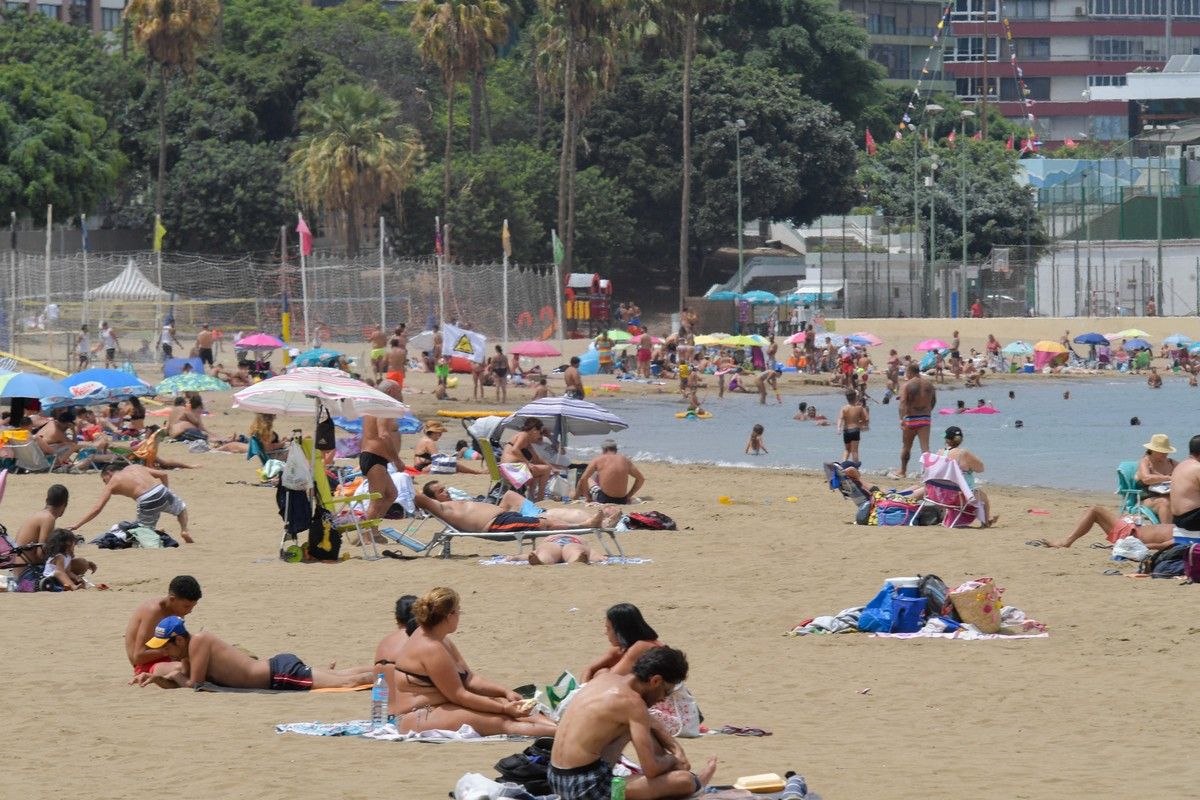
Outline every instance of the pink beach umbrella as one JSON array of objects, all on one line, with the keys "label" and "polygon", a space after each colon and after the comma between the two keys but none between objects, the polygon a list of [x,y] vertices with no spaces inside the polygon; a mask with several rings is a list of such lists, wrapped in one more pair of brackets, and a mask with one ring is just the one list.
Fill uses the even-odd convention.
[{"label": "pink beach umbrella", "polygon": [[794,345],[803,343],[805,338],[805,332],[797,332],[790,336],[785,343]]},{"label": "pink beach umbrella", "polygon": [[950,344],[938,339],[929,339],[921,342],[914,346],[914,350],[919,351],[929,351],[947,349]]},{"label": "pink beach umbrella", "polygon": [[509,352],[515,354],[531,358],[539,358],[560,356],[561,352],[552,345],[543,341],[530,340],[519,342],[510,347]]},{"label": "pink beach umbrella", "polygon": [[850,335],[848,339],[851,343],[856,344],[870,346],[878,346],[883,344],[883,340],[871,333],[867,332],[858,332]]},{"label": "pink beach umbrella", "polygon": [[279,339],[264,333],[255,333],[244,337],[233,344],[235,347],[249,350],[256,349],[273,349],[282,347],[284,343]]}]

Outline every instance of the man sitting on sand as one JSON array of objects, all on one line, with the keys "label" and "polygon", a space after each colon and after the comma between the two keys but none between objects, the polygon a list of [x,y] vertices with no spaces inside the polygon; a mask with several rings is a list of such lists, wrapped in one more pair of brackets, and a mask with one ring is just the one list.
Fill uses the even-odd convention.
[{"label": "man sitting on sand", "polygon": [[44,559],[44,546],[51,533],[58,525],[57,521],[65,513],[69,500],[69,493],[66,487],[60,484],[53,484],[47,491],[44,508],[30,516],[17,531],[14,541],[15,546],[20,547],[31,545],[39,545],[39,549],[28,551],[28,558],[34,563],[41,563]]},{"label": "man sitting on sand", "polygon": [[[484,532],[512,532],[601,527],[605,509],[596,510],[593,514],[581,509],[556,509],[544,512],[541,516],[532,516],[519,510],[524,506],[525,498],[514,492],[508,492],[499,505],[463,500],[456,501],[451,499],[448,489],[437,481],[428,481],[415,499],[416,505],[461,531]],[[568,522],[561,512],[577,512],[583,511],[583,518],[576,517],[577,521]]]},{"label": "man sitting on sand", "polygon": [[1093,526],[1099,526],[1110,542],[1114,543],[1127,536],[1133,536],[1139,539],[1151,550],[1164,549],[1172,544],[1174,526],[1170,524],[1139,525],[1140,518],[1119,515],[1110,509],[1102,506],[1093,506],[1085,512],[1068,538],[1060,541],[1051,541],[1042,538],[1029,543],[1054,548],[1068,548],[1076,541],[1090,531]]},{"label": "man sitting on sand", "polygon": [[157,528],[161,514],[165,512],[177,517],[180,525],[180,536],[186,543],[194,542],[188,531],[187,505],[168,488],[168,474],[162,471],[138,465],[129,465],[122,468],[115,465],[107,465],[100,471],[105,487],[96,505],[78,522],[69,529],[75,531],[97,516],[114,494],[128,497],[135,500],[138,524],[150,528]]},{"label": "man sitting on sand", "polygon": [[631,674],[621,675],[611,671],[595,676],[577,691],[559,722],[555,735],[547,777],[551,790],[563,800],[608,800],[613,769],[626,745],[632,743],[643,774],[627,778],[626,796],[643,800],[688,797],[701,791],[716,771],[716,757],[711,757],[702,771],[694,774],[680,744],[652,723],[648,708],[664,699],[687,677],[688,665],[684,653],[666,646],[653,648],[638,658]]},{"label": "man sitting on sand", "polygon": [[[618,445],[614,440],[608,439],[601,443],[601,454],[589,462],[572,495],[572,500],[585,495],[598,503],[627,505],[644,483],[644,477],[629,458],[618,453]],[[633,482],[631,487],[629,482],[632,477]]]},{"label": "man sitting on sand", "polygon": [[374,668],[369,666],[342,670],[311,668],[293,654],[281,653],[264,662],[251,657],[206,630],[193,636],[186,630],[183,619],[178,616],[169,616],[158,623],[151,638],[144,643],[147,648],[158,651],[177,662],[169,668],[153,673],[137,674],[130,683],[142,686],[153,684],[165,688],[196,688],[207,682],[221,687],[239,689],[268,689],[276,691],[305,691],[324,688],[352,688],[372,683],[375,676]]},{"label": "man sitting on sand", "polygon": [[208,436],[202,418],[202,405],[197,397],[191,399],[181,396],[175,398],[174,403],[166,424],[169,436],[173,439],[192,441],[197,440],[207,440]]},{"label": "man sitting on sand", "polygon": [[1172,472],[1171,478],[1170,507],[1174,525],[1185,530],[1195,532],[1200,531],[1200,434],[1189,439],[1189,457],[1178,464]]},{"label": "man sitting on sand", "polygon": [[127,625],[124,636],[124,642],[128,658],[136,676],[144,674],[157,675],[172,671],[179,664],[160,649],[147,646],[147,642],[153,637],[156,626],[167,617],[184,618],[193,610],[203,595],[196,579],[189,575],[178,575],[170,581],[167,596],[146,600],[136,608]]}]

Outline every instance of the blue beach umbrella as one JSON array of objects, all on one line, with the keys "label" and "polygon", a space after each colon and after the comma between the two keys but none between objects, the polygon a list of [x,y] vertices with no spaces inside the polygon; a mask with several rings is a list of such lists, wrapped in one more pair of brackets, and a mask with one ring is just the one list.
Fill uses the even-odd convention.
[{"label": "blue beach umbrella", "polygon": [[1176,333],[1167,337],[1162,341],[1165,345],[1178,347],[1181,346],[1189,346],[1193,344],[1194,340],[1184,334]]},{"label": "blue beach umbrella", "polygon": [[1200,343],[1192,345],[1188,347],[1189,354],[1194,355],[1200,355]]},{"label": "blue beach umbrella", "polygon": [[144,397],[153,396],[156,392],[154,388],[131,373],[122,370],[95,368],[79,372],[62,379],[59,383],[65,390],[58,399],[53,399],[46,403],[46,408],[51,409],[68,406],[87,406],[111,403],[135,397]]},{"label": "blue beach umbrella", "polygon": [[1097,345],[1106,346],[1110,344],[1109,340],[1100,333],[1090,332],[1079,335],[1074,338],[1074,343],[1089,345]]},{"label": "blue beach umbrella", "polygon": [[714,292],[705,296],[705,299],[713,301],[731,301],[739,299],[739,296],[737,292],[723,290]]},{"label": "blue beach umbrella", "polygon": [[37,374],[20,372],[0,373],[0,398],[7,399],[19,398],[40,400],[44,398],[58,398],[67,394],[67,390],[58,382]]},{"label": "blue beach umbrella", "polygon": [[315,348],[310,350],[303,352],[293,359],[293,365],[300,367],[310,367],[314,366],[331,367],[335,367],[338,360],[343,354],[339,352],[324,348]]},{"label": "blue beach umbrella", "polygon": [[1011,356],[1023,356],[1032,355],[1034,349],[1032,345],[1021,340],[1017,340],[1006,345],[1001,352],[1006,355]]},{"label": "blue beach umbrella", "polygon": [[745,301],[753,305],[778,305],[781,301],[772,293],[760,290],[754,290],[740,295],[740,299]]},{"label": "blue beach umbrella", "polygon": [[1137,338],[1126,340],[1123,346],[1126,351],[1147,350],[1152,349],[1150,343],[1143,339]]}]

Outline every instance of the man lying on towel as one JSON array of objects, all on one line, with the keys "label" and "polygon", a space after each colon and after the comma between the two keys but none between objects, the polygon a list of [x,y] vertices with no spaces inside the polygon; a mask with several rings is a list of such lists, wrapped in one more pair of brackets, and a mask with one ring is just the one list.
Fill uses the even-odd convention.
[{"label": "man lying on towel", "polygon": [[197,688],[205,682],[227,688],[307,691],[324,688],[351,688],[372,683],[375,676],[373,668],[368,666],[341,670],[312,668],[290,653],[279,654],[264,662],[250,657],[208,631],[202,631],[192,637],[185,628],[183,619],[177,616],[169,616],[160,621],[146,647],[159,650],[175,662],[170,669],[136,675],[130,683],[142,686],[153,684],[165,688]]},{"label": "man lying on towel", "polygon": [[507,493],[499,505],[465,500],[452,500],[447,487],[435,480],[426,483],[416,501],[418,507],[429,512],[461,531],[505,533],[570,528],[593,528],[603,526],[604,509],[555,509],[546,511],[539,516],[530,514],[538,507],[524,507],[525,498],[514,492]]}]

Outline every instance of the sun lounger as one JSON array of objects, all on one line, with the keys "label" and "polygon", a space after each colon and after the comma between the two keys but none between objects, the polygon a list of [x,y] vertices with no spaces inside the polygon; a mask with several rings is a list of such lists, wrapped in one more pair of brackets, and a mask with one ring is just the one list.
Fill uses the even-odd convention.
[{"label": "sun lounger", "polygon": [[421,512],[427,515],[413,520],[403,533],[389,531],[383,534],[396,542],[411,547],[413,536],[426,520],[431,519],[442,526],[419,551],[428,556],[440,547],[442,558],[449,558],[454,540],[464,538],[482,539],[493,542],[516,542],[520,553],[527,541],[534,545],[538,539],[562,534],[580,536],[590,534],[595,536],[601,548],[607,554],[625,556],[623,549],[616,535],[619,531],[613,528],[579,528],[506,532],[488,532],[462,531],[444,520],[428,512]]}]

